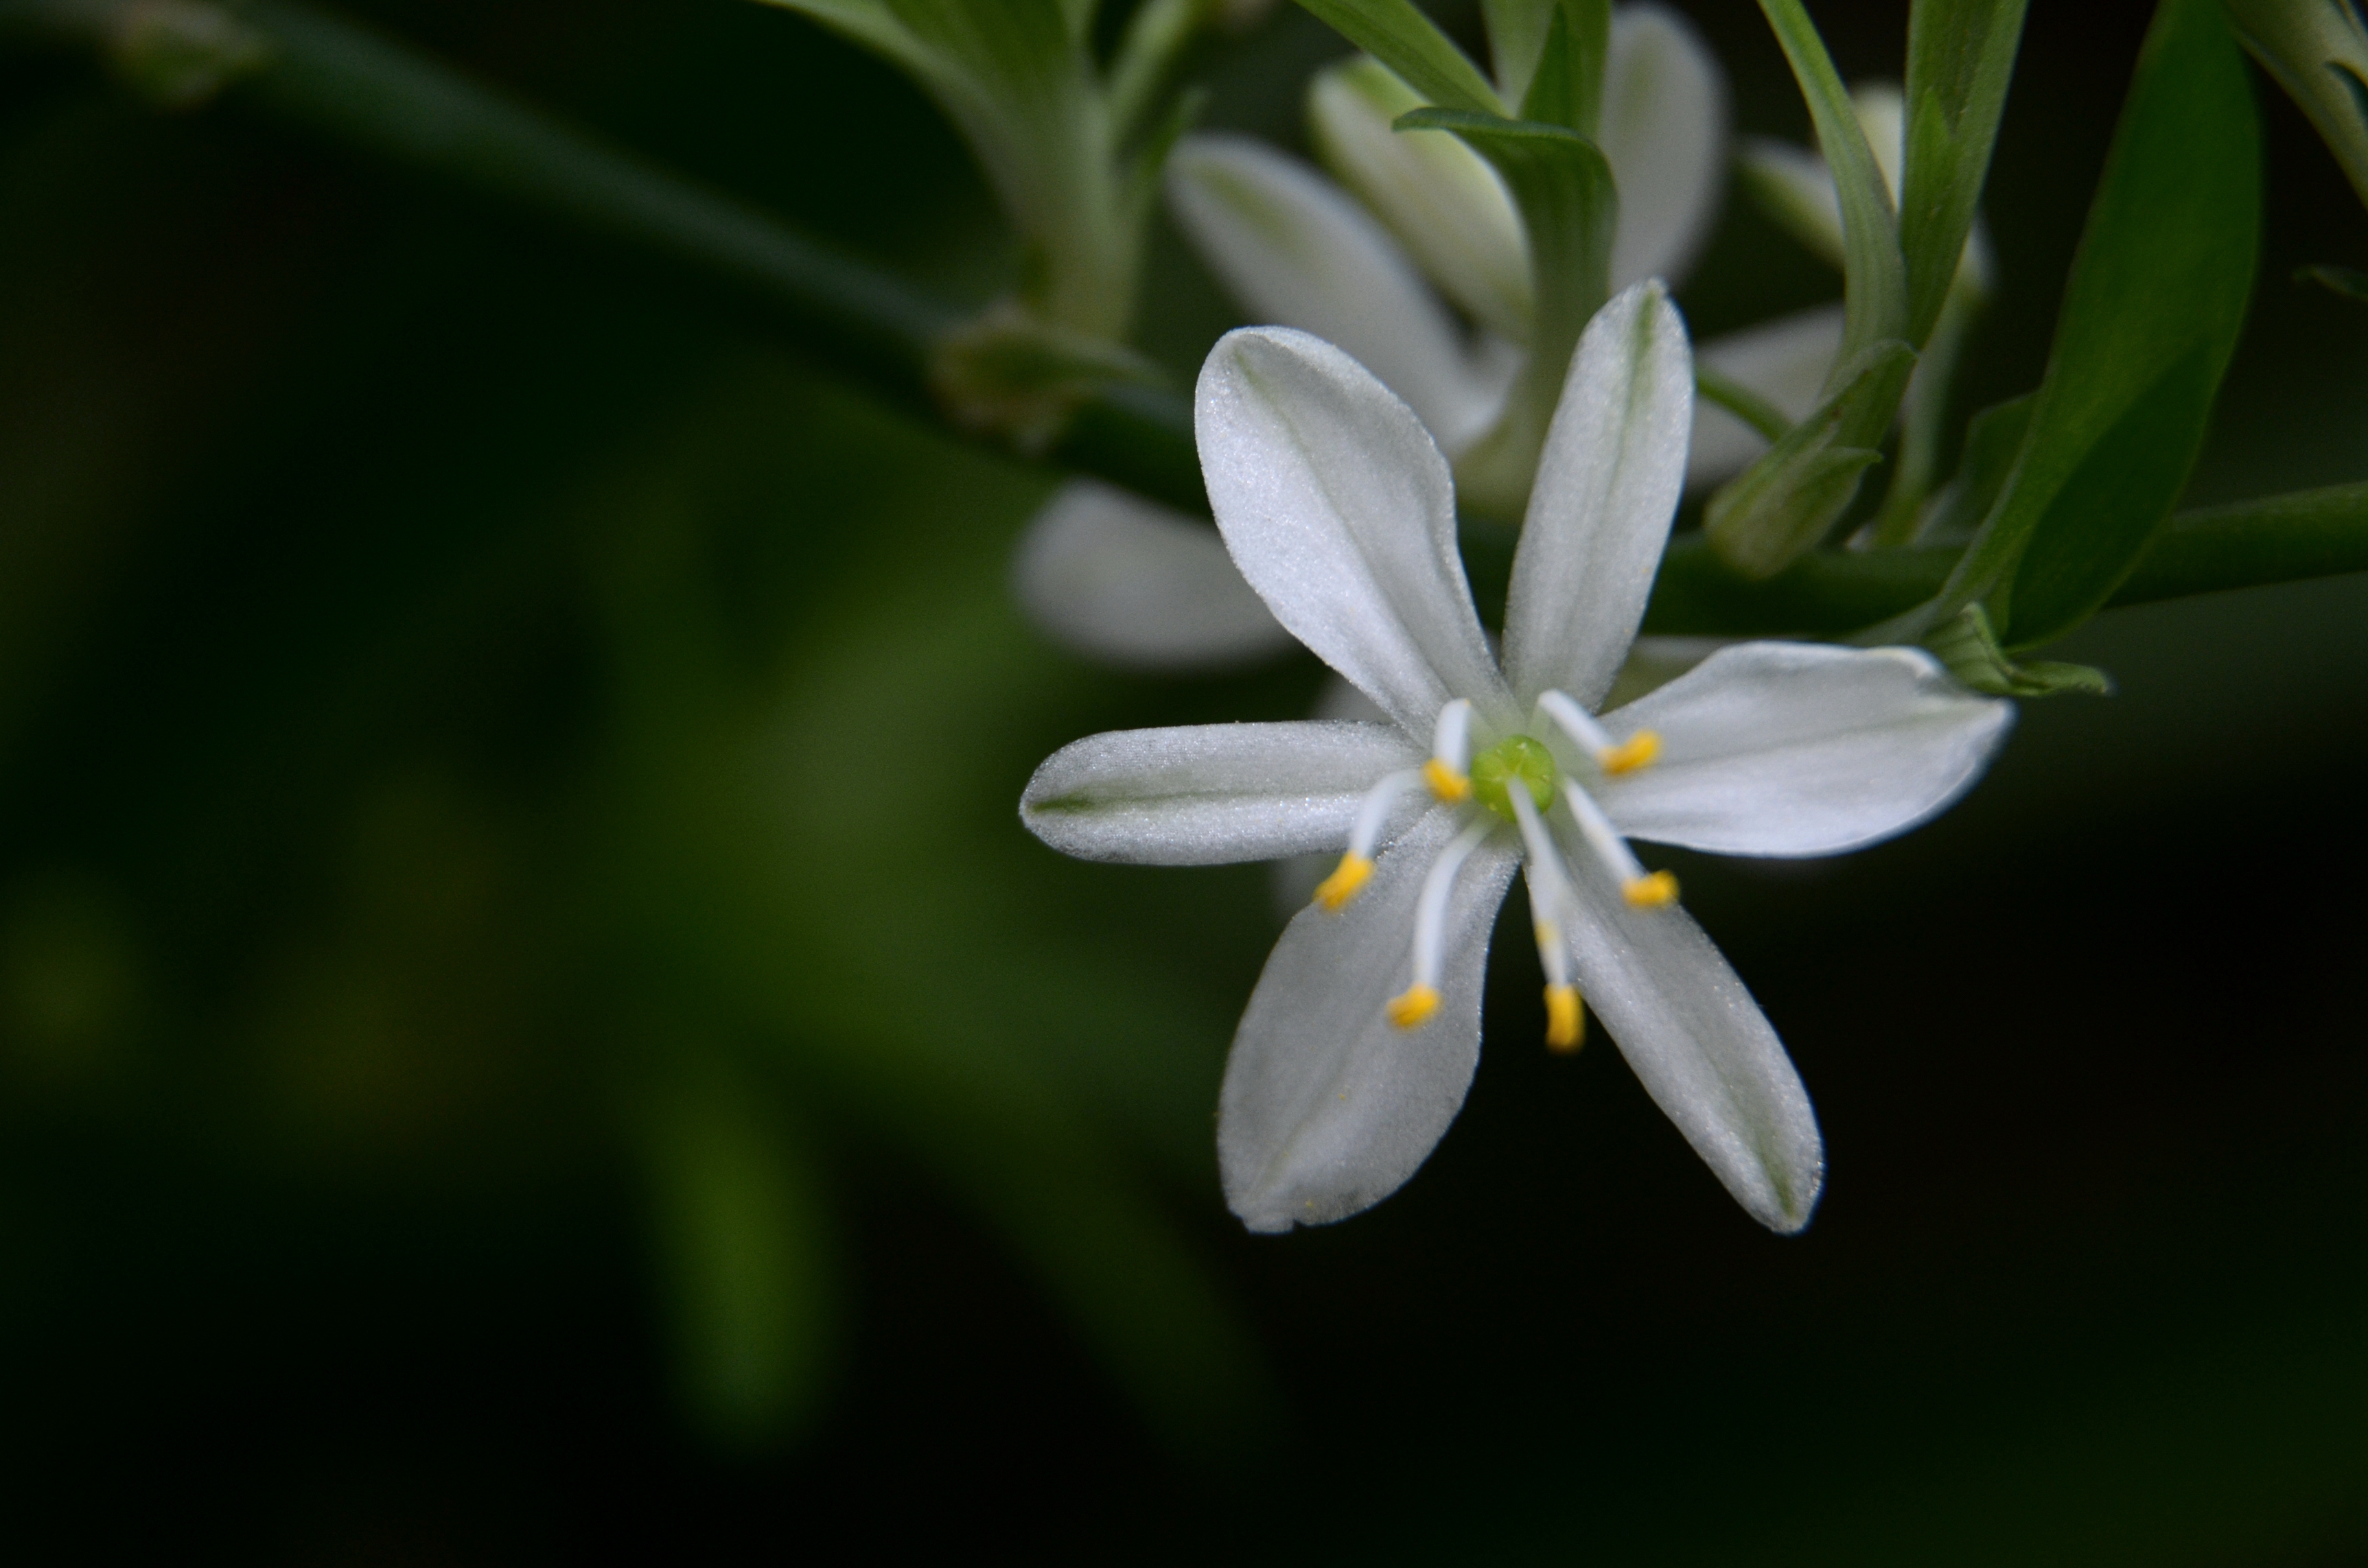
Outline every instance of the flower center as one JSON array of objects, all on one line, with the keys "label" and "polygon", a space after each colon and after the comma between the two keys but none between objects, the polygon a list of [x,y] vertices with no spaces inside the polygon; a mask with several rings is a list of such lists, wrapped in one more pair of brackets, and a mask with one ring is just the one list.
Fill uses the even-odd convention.
[{"label": "flower center", "polygon": [[1474,798],[1497,816],[1509,823],[1517,820],[1509,791],[1517,786],[1525,790],[1534,806],[1542,812],[1552,804],[1560,775],[1552,753],[1544,744],[1526,734],[1515,733],[1477,756],[1469,768]]}]

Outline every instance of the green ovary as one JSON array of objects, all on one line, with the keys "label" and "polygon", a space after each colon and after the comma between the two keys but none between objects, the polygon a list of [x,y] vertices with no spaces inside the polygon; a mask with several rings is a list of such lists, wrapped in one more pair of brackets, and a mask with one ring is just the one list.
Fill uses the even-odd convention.
[{"label": "green ovary", "polygon": [[1508,822],[1516,820],[1508,790],[1516,780],[1526,787],[1534,804],[1543,812],[1550,805],[1558,778],[1557,766],[1546,744],[1533,738],[1517,733],[1474,758],[1470,772],[1474,798],[1490,811]]}]

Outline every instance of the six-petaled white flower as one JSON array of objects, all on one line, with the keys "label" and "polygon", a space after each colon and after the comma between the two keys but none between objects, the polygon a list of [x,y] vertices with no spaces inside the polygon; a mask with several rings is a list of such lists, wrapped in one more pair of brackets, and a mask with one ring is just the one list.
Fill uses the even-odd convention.
[{"label": "six-petaled white flower", "polygon": [[1460,1108],[1477,1062],[1483,970],[1491,926],[1516,868],[1525,869],[1554,1044],[1577,1042],[1582,994],[1654,1097],[1747,1210],[1779,1232],[1805,1224],[1822,1183],[1822,1142],[1806,1095],[1768,1022],[1711,942],[1676,903],[1673,881],[1637,863],[1628,836],[1745,856],[1829,855],[1894,835],[1940,811],[1977,776],[2010,722],[2009,706],[1965,692],[1923,653],[1762,642],[1730,647],[1625,710],[1592,716],[1636,630],[1683,481],[1692,381],[1685,331],[1658,283],[1616,297],[1584,335],[1549,436],[1514,566],[1500,666],[1474,614],[1458,551],[1452,480],[1440,451],[1415,414],[1343,351],[1287,328],[1235,331],[1212,352],[1199,382],[1196,415],[1204,474],[1226,548],[1281,624],[1376,702],[1394,722],[1254,723],[1105,733],[1065,747],[1040,767],[1022,798],[1025,824],[1052,846],[1088,858],[1176,865],[1260,859],[1346,846],[1337,872],[1280,939],[1240,1022],[1223,1086],[1218,1149],[1228,1202],[1254,1231],[1334,1221],[1375,1203],[1408,1179]]}]

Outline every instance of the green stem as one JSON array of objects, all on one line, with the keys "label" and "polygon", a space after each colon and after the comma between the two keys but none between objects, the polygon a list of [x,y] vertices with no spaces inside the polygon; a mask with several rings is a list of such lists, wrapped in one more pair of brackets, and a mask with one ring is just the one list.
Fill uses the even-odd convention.
[{"label": "green stem", "polygon": [[1780,440],[1792,429],[1793,422],[1776,404],[1747,386],[1697,359],[1694,369],[1697,394],[1704,401],[1718,405],[1745,422],[1770,443]]},{"label": "green stem", "polygon": [[[815,243],[765,212],[525,108],[376,33],[302,5],[260,0],[234,17],[268,47],[262,64],[237,76],[222,95],[222,106],[296,126],[386,162],[476,194],[504,210],[521,211],[653,255],[728,291],[776,322],[821,359],[906,406],[935,412],[927,380],[934,350],[966,314],[888,273]],[[1048,457],[1188,508],[1204,506],[1185,400],[1153,389],[1120,386],[1088,401]],[[23,0],[0,6],[0,37],[47,37],[112,50],[126,6],[112,0]]]},{"label": "green stem", "polygon": [[[1875,624],[1929,601],[1945,582],[1961,551],[1952,547],[1913,547],[1861,553],[1814,551],[1771,580],[1750,582],[1726,569],[1699,533],[1674,540],[1661,567],[1645,624],[1646,632],[1691,635],[1841,635]],[[2279,495],[2180,514],[2172,519],[2110,601],[2111,608],[2207,593],[2368,571],[2368,483]]]}]

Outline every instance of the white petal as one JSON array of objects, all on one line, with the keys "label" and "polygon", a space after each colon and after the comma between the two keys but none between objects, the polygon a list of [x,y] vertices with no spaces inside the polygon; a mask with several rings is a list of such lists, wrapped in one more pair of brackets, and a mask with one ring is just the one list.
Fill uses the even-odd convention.
[{"label": "white petal", "polygon": [[1235,1036],[1220,1096],[1220,1167],[1229,1204],[1252,1231],[1276,1232],[1343,1219],[1387,1197],[1419,1167],[1462,1106],[1476,1065],[1483,983],[1490,929],[1520,854],[1511,830],[1474,852],[1456,881],[1445,931],[1440,1007],[1429,1022],[1401,1030],[1386,1020],[1384,1004],[1409,984],[1415,903],[1428,870],[1458,825],[1452,811],[1436,808],[1380,859],[1365,890],[1338,915],[1311,905],[1292,920],[1269,960]]},{"label": "white petal", "polygon": [[1485,160],[1450,132],[1439,131],[1394,131],[1391,122],[1426,101],[1379,62],[1362,56],[1318,73],[1310,82],[1308,107],[1317,156],[1392,231],[1438,287],[1482,324],[1510,339],[1527,341],[1533,312],[1525,231],[1502,181]]},{"label": "white petal", "polygon": [[1661,752],[1652,766],[1604,781],[1597,797],[1623,835],[1721,853],[1801,858],[1841,852],[1893,836],[1941,812],[1981,774],[2012,722],[2012,704],[1967,691],[1924,652],[1902,648],[1864,650],[1805,643],[1752,642],[1723,649],[1679,678],[1603,720],[1616,737],[1650,728],[1661,736]]},{"label": "white petal", "polygon": [[[1700,363],[1726,376],[1764,397],[1794,422],[1806,418],[1817,406],[1824,381],[1839,349],[1844,322],[1844,308],[1838,304],[1813,308],[1699,344],[1696,354]],[[1759,432],[1727,411],[1705,400],[1697,400],[1687,477],[1689,488],[1715,483],[1747,467],[1769,444]]]},{"label": "white petal", "polygon": [[1236,665],[1278,653],[1294,643],[1235,569],[1216,529],[1127,492],[1089,479],[1066,483],[1029,525],[1015,553],[1012,587],[1025,612],[1048,636],[1077,652],[1118,665],[1153,669],[1198,669]]},{"label": "white petal", "polygon": [[1185,138],[1166,165],[1170,210],[1200,253],[1254,321],[1302,329],[1332,343],[1363,364],[1408,403],[1444,446],[1452,449],[1486,425],[1501,396],[1472,365],[1458,326],[1397,244],[1360,204],[1314,168],[1250,137],[1212,133]]},{"label": "white petal", "polygon": [[1230,332],[1211,352],[1196,394],[1196,431],[1205,480],[1217,522],[1237,566],[1283,625],[1415,734],[1427,737],[1439,709],[1460,696],[1501,720],[1510,706],[1473,608],[1457,544],[1452,480],[1435,444],[1410,410],[1347,354],[1308,335],[1277,327]]},{"label": "white petal", "polygon": [[[1066,745],[1041,766],[1023,792],[1020,812],[1024,824],[1046,844],[1087,859],[1167,865],[1216,864],[1273,858],[1346,844],[1363,794],[1386,773],[1418,765],[1425,751],[1392,726],[1313,721],[1181,727],[1105,733]],[[1419,810],[1419,798],[1409,801],[1407,821]]]},{"label": "white petal", "polygon": [[1771,138],[1745,138],[1739,155],[1758,185],[1760,197],[1773,205],[1773,216],[1796,240],[1839,269],[1844,265],[1844,243],[1839,197],[1825,160],[1816,153]]},{"label": "white petal", "polygon": [[[1697,924],[1681,909],[1632,910],[1596,856],[1565,839],[1574,892],[1561,914],[1579,989],[1645,1088],[1734,1197],[1760,1222],[1782,1233],[1804,1227],[1822,1187],[1824,1161],[1821,1137],[1805,1091],[1772,1028],[1730,966]],[[1576,835],[1565,813],[1556,812],[1557,831]]]},{"label": "white petal", "polygon": [[1636,631],[1681,491],[1694,389],[1684,325],[1656,279],[1632,286],[1598,312],[1580,339],[1545,444],[1511,574],[1506,625],[1506,671],[1522,699],[1555,687],[1591,708],[1608,688]]},{"label": "white petal", "polygon": [[1644,4],[1614,11],[1600,142],[1620,192],[1620,214],[1611,268],[1614,290],[1651,275],[1676,285],[1689,269],[1709,231],[1721,195],[1726,147],[1726,92],[1723,71],[1690,23],[1663,6]]}]

